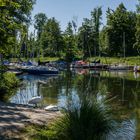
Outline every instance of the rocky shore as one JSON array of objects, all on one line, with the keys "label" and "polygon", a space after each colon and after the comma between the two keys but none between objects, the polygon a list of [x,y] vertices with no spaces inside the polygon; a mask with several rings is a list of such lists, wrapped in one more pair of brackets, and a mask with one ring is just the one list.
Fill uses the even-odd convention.
[{"label": "rocky shore", "polygon": [[26,125],[35,124],[40,125],[47,124],[55,119],[61,115],[62,114],[58,111],[46,111],[42,109],[36,109],[26,105],[18,105],[10,103],[6,103],[0,102],[0,140],[13,139],[20,139],[20,131],[24,129]]}]

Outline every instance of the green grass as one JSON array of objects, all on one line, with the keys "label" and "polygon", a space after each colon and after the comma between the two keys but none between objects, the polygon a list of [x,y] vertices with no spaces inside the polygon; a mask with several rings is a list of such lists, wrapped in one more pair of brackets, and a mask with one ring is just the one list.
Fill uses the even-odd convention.
[{"label": "green grass", "polygon": [[26,127],[26,131],[32,138],[32,140],[36,140],[36,138],[39,140],[87,140],[107,140],[106,138],[109,133],[115,131],[114,122],[111,116],[110,108],[108,108],[101,103],[99,103],[95,100],[83,100],[80,107],[76,107],[69,105],[69,107],[68,108],[63,110],[63,115],[49,126],[48,127],[34,126],[30,126]]},{"label": "green grass", "polygon": [[113,118],[112,120],[110,109],[105,107],[103,104],[100,104],[96,101],[95,100],[91,101],[87,100],[83,100],[80,107],[73,107],[71,106],[64,110],[64,116],[52,125],[47,132],[52,135],[49,136],[49,139],[64,140],[105,140],[107,135],[111,132],[109,131],[114,131]]},{"label": "green grass", "polygon": [[[92,61],[96,59],[100,59],[102,63],[107,64],[115,64],[113,63],[117,64],[122,63],[128,65],[136,65],[134,64],[140,65],[140,56],[137,56],[133,57],[128,57],[124,58],[112,57],[94,57],[86,59]],[[40,61],[55,61],[60,59],[57,57],[42,57],[41,56]],[[10,60],[12,61],[18,61],[18,59],[17,58],[13,58],[13,59]],[[33,58],[35,59],[30,59],[36,61],[37,63],[38,59],[39,58]],[[23,61],[27,61],[27,59],[23,58],[22,59]]]},{"label": "green grass", "polygon": [[90,61],[92,61],[96,59],[100,59],[102,63],[107,64],[114,64],[114,63],[118,64],[122,63],[128,65],[136,65],[134,64],[140,65],[140,56],[135,56],[137,57],[128,57],[124,58],[112,57],[94,57],[90,58]]},{"label": "green grass", "polygon": [[[25,61],[32,60],[37,62],[40,58],[40,61],[44,61],[42,62],[47,61],[55,61],[60,59],[57,57],[41,57],[39,58],[34,58],[32,59],[28,58],[30,59],[22,58],[20,59],[23,61]],[[15,62],[19,61],[18,60],[18,58],[13,58],[11,59],[10,60],[10,61]]]}]

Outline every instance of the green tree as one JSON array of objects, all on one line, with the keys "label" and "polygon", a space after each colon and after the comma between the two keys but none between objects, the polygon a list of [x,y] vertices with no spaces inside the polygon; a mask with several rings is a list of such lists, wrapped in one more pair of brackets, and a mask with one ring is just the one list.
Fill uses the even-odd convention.
[{"label": "green tree", "polygon": [[101,18],[102,14],[102,10],[101,7],[96,7],[98,8],[94,8],[94,9],[91,13],[91,22],[92,26],[91,24],[92,28],[92,35],[91,33],[93,40],[92,39],[93,43],[93,48],[91,48],[92,54],[94,54],[94,56],[99,55],[100,51],[99,53],[99,31],[101,23],[102,16]]},{"label": "green tree", "polygon": [[39,39],[43,30],[43,28],[47,20],[47,18],[46,14],[42,13],[39,13],[34,16],[35,22],[34,26],[37,31],[37,36]]},{"label": "green tree", "polygon": [[[125,50],[125,55],[127,56],[134,55],[135,53],[135,48],[134,50],[133,45],[135,42],[135,34],[136,18],[136,14],[132,12],[127,11],[127,10],[124,6],[122,2],[117,8],[115,11],[108,9],[107,14],[107,24],[106,29],[108,37],[107,37],[109,41],[108,44],[109,50],[109,54],[115,56],[121,55],[122,57],[124,54],[124,48]],[[125,46],[123,46],[123,42],[125,41]]]},{"label": "green tree", "polygon": [[44,27],[44,29],[41,35],[41,44],[44,51],[45,49],[45,53],[46,55],[55,56],[60,56],[63,46],[63,40],[60,27],[59,23],[54,17],[49,19],[48,19]]},{"label": "green tree", "polygon": [[78,45],[78,48],[82,50],[83,52],[83,59],[87,59],[87,57],[91,56],[91,50],[90,50],[93,44],[93,40],[92,36],[93,38],[92,33],[91,20],[90,20],[86,18],[85,18],[83,22],[81,27],[79,29]]},{"label": "green tree", "polygon": [[138,3],[136,7],[137,7],[137,18],[136,27],[136,31],[135,35],[136,37],[136,41],[134,45],[134,49],[135,47],[138,53],[139,54],[140,54],[140,0],[138,0],[139,3]]},{"label": "green tree", "polygon": [[72,27],[73,27],[71,22],[68,22],[68,24],[63,36],[65,44],[65,60],[68,62],[72,62],[70,61],[74,60],[76,53],[75,39],[75,35],[74,35]]},{"label": "green tree", "polygon": [[8,45],[11,44],[11,38],[16,37],[17,30],[19,30],[22,26],[24,24],[30,21],[31,18],[30,17],[31,11],[35,2],[35,0],[22,0],[14,1],[6,0],[2,0],[2,2],[0,4],[0,47],[1,45],[0,53],[4,55],[5,55],[12,45]]}]

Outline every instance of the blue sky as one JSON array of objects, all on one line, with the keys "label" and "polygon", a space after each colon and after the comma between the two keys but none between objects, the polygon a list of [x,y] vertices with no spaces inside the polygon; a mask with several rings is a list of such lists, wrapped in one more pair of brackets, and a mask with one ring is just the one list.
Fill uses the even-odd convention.
[{"label": "blue sky", "polygon": [[[124,3],[125,7],[129,10],[135,11],[136,9],[137,0],[37,0],[36,5],[34,5],[34,8],[32,12],[32,16],[33,18],[35,14],[42,12],[46,14],[48,18],[54,17],[60,22],[61,28],[64,31],[66,27],[68,22],[72,20],[75,16],[77,18],[77,22],[78,26],[80,26],[82,22],[83,18],[90,18],[90,12],[95,8],[98,6],[102,6],[103,14],[102,16],[103,20],[103,24],[107,23],[106,22],[106,11],[108,7],[114,9],[122,2]],[[33,27],[31,27],[31,30],[33,30]]]}]

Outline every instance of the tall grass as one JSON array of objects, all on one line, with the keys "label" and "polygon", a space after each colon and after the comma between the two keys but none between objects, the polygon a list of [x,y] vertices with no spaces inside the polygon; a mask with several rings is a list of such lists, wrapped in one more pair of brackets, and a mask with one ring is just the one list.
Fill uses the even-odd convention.
[{"label": "tall grass", "polygon": [[106,108],[103,104],[100,104],[96,101],[95,100],[92,102],[88,100],[84,100],[83,102],[82,100],[80,107],[73,107],[69,106],[68,108],[64,110],[64,116],[52,125],[48,132],[50,135],[52,131],[53,132],[50,138],[58,140],[105,140],[110,132],[115,130],[115,128],[113,122],[114,122],[111,116],[111,114],[110,109]]},{"label": "tall grass", "polygon": [[108,105],[107,105],[109,100],[99,100],[94,98],[94,100],[85,98],[84,100],[83,100],[75,106],[72,102],[62,111],[63,115],[49,126],[34,126],[27,129],[32,139],[33,140],[85,140],[134,140],[136,137],[136,126],[135,119],[131,119],[131,120],[127,119],[121,120],[114,120],[112,116],[112,112]]}]

